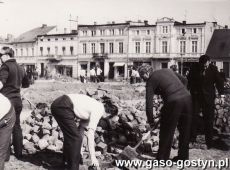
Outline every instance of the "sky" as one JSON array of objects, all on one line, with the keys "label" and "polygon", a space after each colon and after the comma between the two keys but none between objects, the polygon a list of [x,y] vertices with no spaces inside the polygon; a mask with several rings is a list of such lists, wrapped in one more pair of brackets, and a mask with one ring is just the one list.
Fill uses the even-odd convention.
[{"label": "sky", "polygon": [[230,0],[0,0],[0,11],[0,36],[6,37],[7,33],[12,34],[16,37],[25,32],[37,27],[42,26],[42,24],[46,24],[50,26],[56,25],[60,28],[74,29],[76,22],[69,23],[71,14],[71,20],[76,20],[78,17],[78,24],[93,24],[95,21],[98,24],[105,24],[108,22],[114,21],[118,23],[124,22],[130,20],[134,21],[141,20],[148,20],[150,24],[155,24],[156,20],[165,17],[173,18],[175,20],[181,22],[185,20],[189,23],[215,22],[222,26],[227,25],[230,29]]}]

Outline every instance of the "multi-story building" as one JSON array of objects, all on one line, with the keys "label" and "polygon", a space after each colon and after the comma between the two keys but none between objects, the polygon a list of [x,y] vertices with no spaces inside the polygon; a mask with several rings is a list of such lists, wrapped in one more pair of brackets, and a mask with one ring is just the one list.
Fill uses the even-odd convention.
[{"label": "multi-story building", "polygon": [[[104,76],[109,79],[129,78],[129,68],[132,66],[138,66],[143,63],[150,63],[155,69],[166,68],[173,64],[178,64],[181,71],[185,71],[188,66],[193,62],[196,62],[201,54],[204,54],[208,45],[214,30],[223,28],[215,22],[194,23],[178,22],[173,19],[164,17],[164,18],[157,20],[155,25],[148,24],[148,21],[141,21],[135,22],[129,21],[122,23],[117,23],[113,22],[105,24],[79,25],[76,32],[58,34],[51,31],[37,35],[34,41],[30,42],[31,48],[36,48],[36,52],[34,56],[35,62],[40,68],[42,75],[45,68],[49,68],[50,72],[64,74],[78,78],[81,69],[87,70],[87,74],[89,77],[89,71],[94,65],[99,65],[103,71]],[[23,43],[14,42],[16,53],[17,54],[18,45]],[[25,54],[21,55],[17,55],[20,60],[25,59]]]}]

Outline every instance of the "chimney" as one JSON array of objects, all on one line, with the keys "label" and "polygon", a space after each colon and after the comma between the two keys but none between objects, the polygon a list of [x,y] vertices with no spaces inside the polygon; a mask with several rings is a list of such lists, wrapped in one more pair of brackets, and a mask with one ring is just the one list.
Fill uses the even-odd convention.
[{"label": "chimney", "polygon": [[186,25],[186,21],[182,21],[183,25]]},{"label": "chimney", "polygon": [[138,20],[138,23],[141,23],[141,20]]},{"label": "chimney", "polygon": [[115,24],[115,21],[112,21],[112,24]]},{"label": "chimney", "polygon": [[97,22],[94,22],[94,25],[97,25]]},{"label": "chimney", "polygon": [[217,22],[213,22],[214,26],[218,25],[217,24]]},{"label": "chimney", "polygon": [[225,25],[224,28],[227,29],[228,29],[228,25]]},{"label": "chimney", "polygon": [[144,20],[144,24],[147,25],[148,25],[148,20]]},{"label": "chimney", "polygon": [[48,27],[47,26],[47,24],[42,24],[42,28]]},{"label": "chimney", "polygon": [[67,28],[64,28],[64,34],[68,33],[67,32]]}]

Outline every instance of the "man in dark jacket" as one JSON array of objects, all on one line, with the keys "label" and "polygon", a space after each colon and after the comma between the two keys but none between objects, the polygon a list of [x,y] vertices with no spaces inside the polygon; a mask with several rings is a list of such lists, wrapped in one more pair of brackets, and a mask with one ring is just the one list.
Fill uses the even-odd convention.
[{"label": "man in dark jacket", "polygon": [[193,120],[192,125],[191,142],[195,142],[196,141],[197,133],[197,120],[200,112],[202,112],[204,120],[204,124],[205,136],[206,144],[208,148],[211,148],[213,144],[213,131],[214,111],[215,105],[214,103],[216,95],[216,87],[219,93],[219,94],[223,94],[224,88],[224,83],[222,78],[221,78],[219,73],[217,67],[212,64],[210,64],[210,60],[209,56],[205,55],[202,55],[199,59],[199,63],[194,64],[190,70],[188,77],[188,87],[190,91],[192,96],[193,106]]},{"label": "man in dark jacket", "polygon": [[154,123],[153,116],[153,95],[156,94],[161,95],[164,102],[161,112],[159,144],[159,148],[157,156],[157,160],[167,160],[169,159],[174,133],[177,126],[180,133],[179,140],[179,145],[178,156],[173,159],[176,160],[187,160],[189,157],[189,146],[190,132],[192,105],[191,97],[189,93],[186,88],[176,75],[171,69],[164,69],[153,71],[152,67],[148,65],[142,65],[138,70],[140,77],[146,81],[146,110],[147,120],[151,127]]},{"label": "man in dark jacket", "polygon": [[21,87],[29,87],[29,82],[26,75],[25,71],[22,67],[18,65],[14,57],[14,52],[11,48],[7,47],[3,47],[1,51],[1,60],[2,64],[0,68],[0,93],[1,93],[7,97],[11,102],[14,107],[16,115],[16,120],[13,131],[13,143],[15,155],[19,159],[22,155],[22,140],[23,140],[22,136],[22,132],[20,124],[20,115],[22,108],[22,102],[20,92]]}]

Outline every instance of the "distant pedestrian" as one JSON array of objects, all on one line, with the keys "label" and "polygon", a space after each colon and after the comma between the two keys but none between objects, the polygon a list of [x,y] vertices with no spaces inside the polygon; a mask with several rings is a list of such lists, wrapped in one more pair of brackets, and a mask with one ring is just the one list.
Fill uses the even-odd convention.
[{"label": "distant pedestrian", "polygon": [[96,74],[95,67],[92,67],[91,71],[90,69],[90,80],[91,82],[95,82],[96,76]]},{"label": "distant pedestrian", "polygon": [[80,81],[83,83],[87,82],[86,81],[86,70],[82,69],[80,71]]}]

